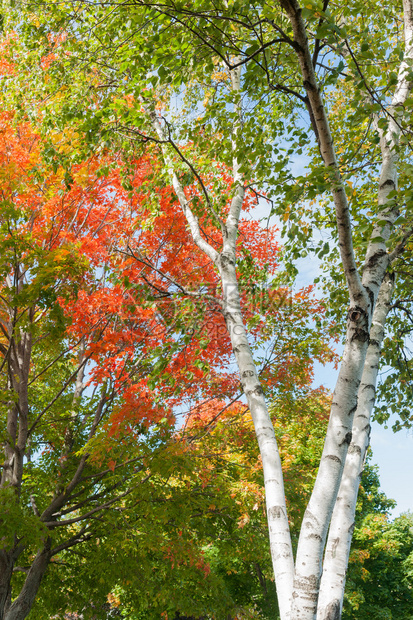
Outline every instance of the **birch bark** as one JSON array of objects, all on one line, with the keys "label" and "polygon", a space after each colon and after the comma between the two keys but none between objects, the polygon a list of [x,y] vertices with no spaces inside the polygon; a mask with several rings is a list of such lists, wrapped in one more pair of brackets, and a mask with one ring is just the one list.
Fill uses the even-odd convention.
[{"label": "birch bark", "polygon": [[387,275],[382,284],[373,315],[370,337],[362,379],[359,390],[357,411],[354,417],[351,443],[349,447],[339,491],[332,518],[326,548],[318,603],[317,620],[331,620],[341,617],[346,574],[354,525],[355,512],[360,479],[370,438],[370,422],[375,400],[376,386],[381,348],[385,331],[385,323],[390,307],[394,284],[394,277]]},{"label": "birch bark", "polygon": [[[354,518],[360,477],[370,435],[370,420],[374,405],[379,361],[381,346],[384,335],[384,327],[394,286],[391,275],[386,275],[381,286],[373,316],[368,349],[361,383],[358,393],[358,405],[353,424],[352,438],[331,523],[324,562],[317,616],[317,620],[329,620],[341,616],[347,567],[354,524]],[[397,119],[397,111],[406,101],[412,86],[408,78],[409,65],[412,58],[413,13],[411,0],[404,0],[405,49],[404,58],[399,68],[397,84],[390,108],[388,128],[385,132],[378,128],[383,162],[379,181],[378,204],[383,208],[381,219],[386,225],[375,226],[372,236],[373,240],[378,237],[388,239],[397,214],[397,209],[389,196],[390,192],[397,190],[397,177],[398,145],[400,134],[400,125]],[[371,296],[369,285],[376,275],[377,257],[385,252],[382,243],[371,241],[366,254],[363,284]]]},{"label": "birch bark", "polygon": [[292,547],[286,505],[281,462],[273,427],[248,340],[247,334],[241,311],[240,294],[236,272],[236,245],[240,217],[245,193],[244,182],[237,157],[237,150],[241,135],[240,110],[239,98],[240,92],[241,68],[231,69],[232,89],[236,99],[237,119],[234,124],[233,139],[233,163],[234,193],[227,219],[223,227],[223,242],[222,251],[218,252],[201,236],[199,224],[190,207],[175,171],[173,161],[168,151],[166,135],[154,111],[145,108],[162,145],[162,152],[169,175],[183,212],[189,225],[194,242],[216,265],[222,282],[222,309],[240,375],[242,385],[253,421],[263,466],[270,545],[281,619],[286,620],[290,617],[294,567]]},{"label": "birch bark", "polygon": [[[328,530],[342,475],[349,444],[352,439],[352,425],[367,352],[372,315],[379,290],[389,264],[389,258],[385,243],[388,239],[397,214],[397,209],[389,195],[396,185],[397,146],[400,129],[394,121],[395,115],[391,114],[388,131],[382,137],[383,165],[379,189],[380,223],[375,227],[366,254],[361,279],[356,265],[353,246],[349,208],[335,153],[326,110],[318,86],[307,39],[305,26],[297,0],[280,0],[280,5],[285,9],[293,29],[294,41],[311,118],[325,166],[329,171],[335,208],[340,253],[350,298],[344,354],[334,395],[324,448],[314,489],[304,516],[297,550],[292,611],[293,620],[313,620],[316,616],[324,547]],[[405,18],[405,56],[399,70],[398,82],[391,108],[392,112],[404,102],[410,91],[411,86],[407,77],[409,60],[412,53],[412,7],[411,0],[404,0]]]}]

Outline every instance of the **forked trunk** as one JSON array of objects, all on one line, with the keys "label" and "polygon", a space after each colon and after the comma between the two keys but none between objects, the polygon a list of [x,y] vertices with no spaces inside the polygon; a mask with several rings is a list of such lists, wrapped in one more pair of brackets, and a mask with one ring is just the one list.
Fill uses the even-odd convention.
[{"label": "forked trunk", "polygon": [[317,614],[317,620],[333,620],[341,617],[346,573],[348,564],[353,531],[359,483],[370,438],[370,422],[375,402],[375,395],[381,348],[384,336],[384,326],[389,311],[394,284],[393,276],[387,276],[383,282],[375,308],[364,370],[359,390],[357,411],[354,417],[352,439],[348,452],[338,495],[331,522],[324,560]]}]

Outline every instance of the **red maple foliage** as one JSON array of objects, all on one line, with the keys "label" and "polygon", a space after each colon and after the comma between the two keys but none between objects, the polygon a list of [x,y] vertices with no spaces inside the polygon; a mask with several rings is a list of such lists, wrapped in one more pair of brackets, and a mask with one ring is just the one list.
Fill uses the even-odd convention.
[{"label": "red maple foliage", "polygon": [[[51,173],[42,159],[40,138],[25,122],[14,128],[12,112],[1,115],[1,146],[2,168],[8,179],[2,188],[4,202],[12,193],[15,207],[22,215],[13,234],[27,240],[19,262],[30,265],[30,284],[38,284],[40,301],[58,304],[63,310],[66,322],[66,338],[72,347],[82,340],[86,358],[90,360],[89,382],[94,385],[108,380],[121,399],[110,421],[110,433],[135,423],[153,423],[165,418],[173,421],[173,411],[200,401],[216,398],[233,398],[239,390],[239,380],[231,358],[231,347],[220,305],[220,284],[215,266],[194,245],[181,210],[170,187],[156,182],[159,169],[153,152],[129,164],[127,176],[119,155],[95,156],[65,172],[61,167]],[[251,343],[270,340],[283,324],[288,331],[293,322],[324,311],[321,304],[312,298],[310,288],[294,295],[286,288],[274,287],[272,281],[277,268],[278,248],[276,227],[263,228],[248,216],[254,205],[254,196],[247,194],[238,243],[240,263],[246,265],[240,276],[245,321],[250,324]],[[270,364],[263,364],[262,380],[269,387],[308,382],[311,377],[311,353],[321,357],[330,355],[324,341],[303,356],[303,350],[283,336],[283,344]],[[220,232],[207,215],[200,213],[202,233],[219,249],[222,241]],[[232,179],[223,166],[217,168],[221,185],[229,200]],[[265,270],[266,282],[258,290],[249,283]],[[194,183],[186,188],[188,199],[203,198]],[[64,150],[66,136],[54,136],[56,147]]]}]

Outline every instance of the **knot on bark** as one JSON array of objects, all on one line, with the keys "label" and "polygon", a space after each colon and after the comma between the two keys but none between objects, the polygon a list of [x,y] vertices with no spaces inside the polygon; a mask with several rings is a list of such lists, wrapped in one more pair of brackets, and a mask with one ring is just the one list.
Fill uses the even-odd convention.
[{"label": "knot on bark", "polygon": [[369,319],[368,314],[366,310],[360,306],[354,306],[349,308],[347,319],[350,324],[350,327],[353,327],[353,332],[351,336],[351,342],[355,341],[364,342],[368,342],[369,338]]},{"label": "knot on bark", "polygon": [[359,323],[362,318],[366,316],[366,313],[364,309],[359,306],[355,306],[355,307],[349,309],[348,314],[348,320],[355,323]]},{"label": "knot on bark", "polygon": [[252,389],[247,391],[246,394],[247,396],[254,395],[258,397],[262,396],[264,392],[263,391],[262,387],[258,384]]},{"label": "knot on bark", "polygon": [[225,269],[226,267],[231,266],[233,267],[235,264],[235,260],[233,256],[222,253],[220,256],[220,259],[221,267]]},{"label": "knot on bark", "polygon": [[390,179],[385,180],[380,186],[380,190],[385,188],[386,186],[393,187],[395,186],[395,184],[394,180]]},{"label": "knot on bark", "polygon": [[246,370],[242,372],[242,377],[245,378],[249,377],[253,377],[255,373],[251,370]]}]

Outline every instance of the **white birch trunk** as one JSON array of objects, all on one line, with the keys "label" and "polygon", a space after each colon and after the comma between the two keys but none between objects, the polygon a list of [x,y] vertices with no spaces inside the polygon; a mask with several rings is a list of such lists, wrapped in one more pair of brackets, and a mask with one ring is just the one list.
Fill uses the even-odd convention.
[{"label": "white birch trunk", "polygon": [[[358,397],[359,403],[353,426],[353,436],[330,529],[324,564],[317,615],[319,620],[327,620],[341,616],[346,571],[348,562],[360,474],[369,439],[369,421],[374,404],[375,390],[380,349],[392,286],[386,278],[383,284],[374,314],[370,337],[370,342]],[[389,198],[389,193],[397,189],[397,167],[398,155],[397,150],[400,131],[400,127],[393,116],[398,106],[403,104],[409,94],[411,86],[406,77],[408,66],[406,60],[412,57],[412,13],[410,1],[404,3],[405,7],[405,57],[399,69],[398,82],[392,102],[388,129],[380,135],[381,148],[383,160],[379,183],[378,204],[383,207],[382,218],[387,224],[375,227],[372,237],[388,238],[397,213]],[[377,256],[386,254],[381,242],[377,243],[369,244],[365,264],[370,266],[363,276],[363,283],[366,289],[370,293],[369,285],[373,278],[376,270]]]},{"label": "white birch trunk", "polygon": [[[307,94],[307,98],[313,124],[319,143],[321,155],[327,168],[331,171],[332,191],[335,207],[340,253],[350,295],[350,306],[348,316],[346,342],[342,363],[333,399],[329,422],[321,461],[313,492],[303,519],[297,551],[292,610],[291,615],[294,620],[313,620],[316,616],[319,585],[322,569],[322,559],[328,528],[338,491],[348,447],[351,440],[352,421],[357,404],[357,394],[362,374],[367,347],[372,305],[378,292],[381,280],[377,284],[371,301],[364,288],[356,266],[352,241],[350,214],[345,191],[340,175],[326,112],[319,90],[308,46],[308,42],[300,8],[296,0],[280,0],[292,23],[299,62]],[[383,275],[387,265],[381,264]]]},{"label": "white birch trunk", "polygon": [[[378,203],[382,208],[381,220],[385,225],[376,225],[366,255],[362,282],[371,299],[374,299],[374,289],[379,281],[383,281],[374,311],[366,360],[364,366],[362,379],[358,394],[358,404],[352,431],[352,439],[346,459],[345,467],[332,519],[324,562],[317,616],[317,620],[331,620],[341,617],[346,573],[354,524],[354,517],[361,471],[369,441],[371,415],[374,405],[380,350],[393,287],[392,279],[388,276],[383,280],[381,262],[388,259],[385,243],[389,237],[398,212],[388,194],[397,189],[397,169],[400,126],[396,119],[397,111],[405,102],[410,93],[412,86],[408,79],[409,63],[413,58],[413,12],[411,0],[404,0],[405,46],[405,54],[398,72],[398,80],[390,108],[389,123],[386,132],[380,132],[380,141],[382,156],[382,165],[379,182],[378,195]],[[373,240],[378,237],[382,238],[377,243]]]},{"label": "white birch trunk", "polygon": [[362,379],[359,390],[357,410],[353,421],[352,438],[348,451],[340,487],[331,522],[324,559],[317,614],[317,620],[333,620],[341,617],[345,582],[353,530],[359,484],[370,437],[370,421],[375,401],[376,386],[381,348],[384,336],[384,326],[389,311],[394,284],[392,276],[386,276],[379,293],[373,316],[370,338]]},{"label": "white birch trunk", "polygon": [[[226,223],[223,226],[223,248],[220,254],[202,238],[197,220],[190,208],[183,189],[174,170],[173,162],[165,143],[162,147],[163,156],[176,194],[191,231],[194,242],[216,265],[221,278],[223,294],[223,312],[240,375],[242,385],[253,421],[263,466],[270,545],[281,619],[288,620],[290,616],[294,567],[292,547],[285,498],[282,468],[274,430],[249,344],[241,310],[240,295],[236,273],[236,243],[238,235],[239,220],[244,198],[244,182],[236,155],[237,141],[241,128],[238,120],[234,125],[233,149],[234,153],[233,161],[234,193]],[[147,111],[159,138],[162,142],[166,142],[166,136],[154,112]],[[232,89],[235,94],[239,94],[241,68],[231,70]]]},{"label": "white birch trunk", "polygon": [[[357,398],[365,362],[372,316],[379,290],[389,264],[389,257],[385,245],[398,212],[388,194],[396,187],[397,144],[400,130],[391,119],[388,130],[382,138],[383,165],[379,191],[379,204],[382,208],[378,220],[386,220],[385,225],[376,226],[367,251],[361,280],[355,261],[352,240],[350,215],[344,187],[340,174],[326,112],[317,82],[308,43],[305,26],[297,0],[280,0],[280,4],[286,11],[292,25],[295,43],[312,122],[319,143],[321,155],[332,179],[332,194],[335,206],[340,253],[350,297],[345,349],[333,400],[323,453],[313,492],[303,520],[297,552],[292,611],[293,620],[315,620],[325,541],[341,479],[348,448],[351,441],[353,417],[357,407]],[[398,83],[392,105],[392,112],[404,102],[410,91],[411,86],[407,79],[407,59],[411,58],[412,19],[411,0],[404,0],[406,49],[405,58],[400,67]]]},{"label": "white birch trunk", "polygon": [[283,620],[289,618],[294,567],[290,535],[280,457],[274,431],[249,344],[242,316],[235,267],[235,260],[223,252],[220,257],[219,267],[224,293],[224,314],[233,349],[239,370],[243,388],[253,420],[263,466],[268,526],[271,551],[281,618]]}]

